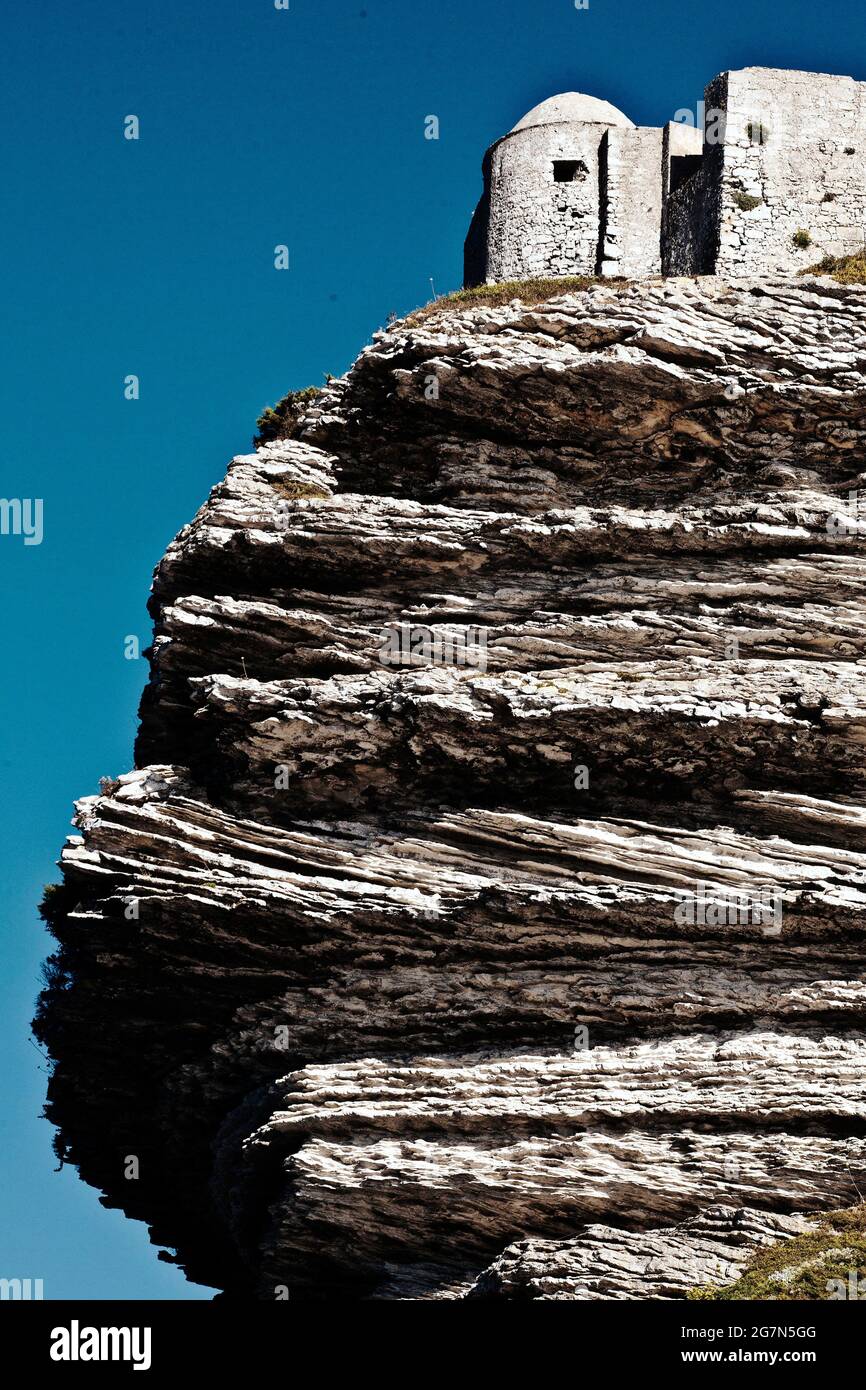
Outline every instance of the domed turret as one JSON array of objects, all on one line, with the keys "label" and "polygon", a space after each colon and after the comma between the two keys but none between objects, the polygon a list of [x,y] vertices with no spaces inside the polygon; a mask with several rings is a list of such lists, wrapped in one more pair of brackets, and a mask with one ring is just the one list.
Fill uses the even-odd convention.
[{"label": "domed turret", "polygon": [[494,144],[484,160],[485,192],[471,225],[465,251],[465,283],[596,274],[602,240],[601,199],[604,182],[601,172],[608,137],[630,138],[636,128],[631,120],[608,101],[577,92],[556,94],[532,108],[508,133]]},{"label": "domed turret", "polygon": [[512,128],[512,133],[533,127],[571,122],[633,128],[634,123],[622,112],[607,101],[580,93],[572,92],[553,96],[535,106]]}]

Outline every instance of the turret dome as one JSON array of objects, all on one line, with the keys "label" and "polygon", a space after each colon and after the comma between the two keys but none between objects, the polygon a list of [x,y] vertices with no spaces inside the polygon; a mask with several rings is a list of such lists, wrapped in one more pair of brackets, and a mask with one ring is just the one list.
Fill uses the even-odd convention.
[{"label": "turret dome", "polygon": [[531,109],[513,128],[512,133],[536,126],[569,122],[593,123],[632,128],[634,123],[623,113],[607,101],[580,93],[573,92],[552,96]]}]

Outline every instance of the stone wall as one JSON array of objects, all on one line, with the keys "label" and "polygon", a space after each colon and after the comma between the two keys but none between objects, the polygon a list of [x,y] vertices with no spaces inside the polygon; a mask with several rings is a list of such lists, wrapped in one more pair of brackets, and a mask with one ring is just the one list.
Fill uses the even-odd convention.
[{"label": "stone wall", "polygon": [[[662,221],[662,272],[667,275],[713,274],[718,244],[719,200],[719,173],[721,165],[721,146],[703,146],[703,134],[694,128],[670,124],[663,131],[664,207]],[[694,157],[698,145],[704,149],[700,166],[678,186],[674,186],[678,160]]]},{"label": "stone wall", "polygon": [[662,161],[662,129],[614,127],[608,130],[601,143],[601,227],[598,269],[602,276],[638,277],[659,274],[661,270]]},{"label": "stone wall", "polygon": [[711,266],[706,257],[706,249],[709,243],[705,221],[709,193],[705,169],[701,171],[668,198],[665,208],[663,226],[663,274],[668,275],[693,275],[711,273]]},{"label": "stone wall", "polygon": [[[797,273],[827,254],[836,256],[858,251],[866,242],[866,84],[847,77],[763,68],[749,68],[719,75],[705,88],[706,129],[674,123],[663,130],[633,127],[623,114],[592,98],[599,119],[558,119],[571,97],[550,99],[555,118],[518,127],[492,147],[485,161],[485,191],[466,240],[466,284],[583,274],[640,278],[656,274],[718,274],[730,277]],[[570,161],[575,173],[557,180],[554,170],[560,161]]]},{"label": "stone wall", "polygon": [[662,166],[662,196],[665,200],[678,187],[699,167],[703,154],[703,133],[702,128],[678,122],[670,122],[662,130],[663,155]]},{"label": "stone wall", "polygon": [[[516,131],[499,142],[491,151],[489,235],[486,279],[493,282],[540,276],[596,274],[599,235],[599,146],[608,126],[567,122],[556,125],[542,125]],[[554,181],[554,161],[572,161],[580,165],[572,182]]]},{"label": "stone wall", "polygon": [[[724,108],[726,113],[720,175],[719,248],[715,272],[730,275],[794,272],[816,261],[822,254],[843,255],[863,247],[866,222],[866,179],[863,174],[866,151],[866,85],[845,77],[762,68],[750,68],[725,74]],[[808,232],[811,243],[799,248],[793,241],[795,232]],[[711,110],[718,81],[707,89],[707,109]]]}]

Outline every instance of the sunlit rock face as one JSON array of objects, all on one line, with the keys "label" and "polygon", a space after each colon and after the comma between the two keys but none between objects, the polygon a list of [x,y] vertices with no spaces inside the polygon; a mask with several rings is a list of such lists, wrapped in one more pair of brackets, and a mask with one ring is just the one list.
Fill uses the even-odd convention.
[{"label": "sunlit rock face", "polygon": [[155,635],[134,770],[81,801],[47,912],[60,947],[36,1027],[56,1062],[48,1101],[61,1152],[112,1205],[147,1223],[192,1279],[241,1298],[680,1298],[693,1283],[734,1279],[754,1245],[800,1231],[803,1213],[848,1204],[866,1184],[864,936],[866,932],[866,530],[860,469],[866,435],[866,292],[817,279],[727,283],[711,278],[597,286],[532,307],[439,308],[379,334],[345,378],[329,385],[292,438],[237,459],[157,568],[152,601]]}]

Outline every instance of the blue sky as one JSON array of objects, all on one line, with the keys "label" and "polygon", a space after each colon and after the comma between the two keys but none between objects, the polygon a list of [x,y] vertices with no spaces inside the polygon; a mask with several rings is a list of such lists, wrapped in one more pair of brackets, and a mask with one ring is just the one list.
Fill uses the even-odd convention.
[{"label": "blue sky", "polygon": [[[44,498],[44,540],[38,547],[0,535],[3,611],[0,645],[0,775],[4,788],[2,975],[0,981],[3,1097],[0,1190],[0,1276],[43,1278],[46,1297],[210,1298],[157,1258],[143,1225],[106,1211],[70,1169],[55,1174],[49,1125],[39,1118],[46,1079],[28,1033],[41,960],[50,948],[34,910],[68,829],[72,800],[129,767],[145,663],[123,659],[124,637],[150,635],[145,607],[152,569],[172,536],[193,514],[234,453],[247,451],[257,414],[287,391],[343,371],[390,311],[400,313],[460,283],[462,240],[478,193],[482,151],[533,105],[557,91],[579,90],[611,100],[639,124],[661,124],[700,99],[705,83],[720,70],[757,64],[866,75],[862,0],[737,0],[727,4],[665,0],[592,0],[584,12],[568,0],[291,0],[288,12],[265,0],[140,0],[125,6],[110,0],[7,0],[1,25],[6,71],[0,91],[4,250],[0,401],[2,497]],[[123,139],[124,116],[139,116],[140,140]],[[276,244],[290,247],[291,269],[274,270]],[[140,377],[140,400],[124,400],[124,377]],[[425,116],[440,118],[440,140],[424,140]]]}]

